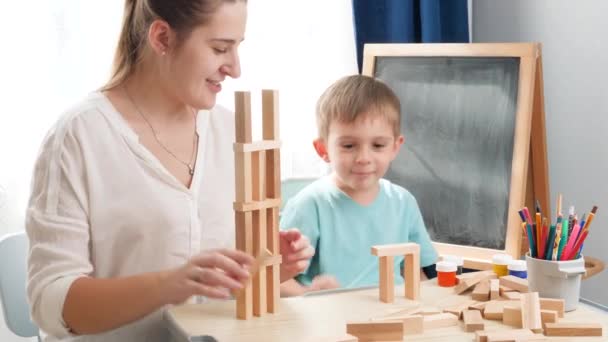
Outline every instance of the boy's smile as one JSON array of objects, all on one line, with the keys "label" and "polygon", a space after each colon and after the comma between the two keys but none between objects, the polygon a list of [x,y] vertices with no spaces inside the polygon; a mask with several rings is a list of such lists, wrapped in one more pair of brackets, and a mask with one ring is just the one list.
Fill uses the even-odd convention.
[{"label": "boy's smile", "polygon": [[395,137],[393,128],[383,114],[371,113],[365,113],[352,123],[334,122],[330,124],[326,143],[321,140],[316,140],[314,144],[318,154],[327,162],[331,164],[334,172],[333,178],[337,186],[354,200],[364,205],[372,202],[378,192],[378,180],[384,176],[391,162],[396,156],[404,140],[403,136]]}]

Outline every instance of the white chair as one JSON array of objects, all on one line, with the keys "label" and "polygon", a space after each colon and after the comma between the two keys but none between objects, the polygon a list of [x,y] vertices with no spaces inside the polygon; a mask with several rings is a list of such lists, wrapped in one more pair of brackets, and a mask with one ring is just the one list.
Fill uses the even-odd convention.
[{"label": "white chair", "polygon": [[38,342],[40,340],[38,327],[32,322],[29,313],[29,307],[26,298],[26,277],[27,271],[28,239],[24,232],[10,234],[0,238],[0,300],[2,304],[3,315],[7,326],[14,334],[24,337],[38,337]]}]

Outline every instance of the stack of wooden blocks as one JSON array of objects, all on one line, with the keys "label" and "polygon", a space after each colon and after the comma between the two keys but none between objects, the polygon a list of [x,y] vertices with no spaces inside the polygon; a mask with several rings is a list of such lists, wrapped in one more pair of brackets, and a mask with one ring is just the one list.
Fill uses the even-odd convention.
[{"label": "stack of wooden blocks", "polygon": [[234,204],[236,229],[236,248],[256,257],[256,263],[251,270],[253,282],[245,284],[244,289],[236,293],[237,319],[250,319],[252,315],[261,316],[266,312],[273,313],[277,312],[280,293],[280,265],[281,261],[278,232],[278,215],[280,203],[280,150],[278,112],[278,93],[272,90],[263,90],[262,95],[263,127],[263,141],[252,142],[251,115],[251,98],[249,92],[235,92],[236,141],[234,145],[235,159],[235,178],[236,200]]}]

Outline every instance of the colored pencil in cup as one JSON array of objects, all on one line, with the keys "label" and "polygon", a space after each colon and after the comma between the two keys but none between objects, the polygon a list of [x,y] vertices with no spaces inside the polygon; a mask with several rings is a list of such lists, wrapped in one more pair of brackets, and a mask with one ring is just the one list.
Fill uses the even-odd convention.
[{"label": "colored pencil in cup", "polygon": [[553,250],[553,246],[555,241],[556,231],[556,227],[555,225],[551,225],[548,236],[547,244],[545,250],[546,248],[545,256],[544,254],[544,259],[549,260],[553,259],[552,258]]},{"label": "colored pencil in cup", "polygon": [[566,219],[562,221],[561,235],[559,241],[557,253],[555,261],[556,260],[561,260],[561,255],[566,244],[568,239],[568,220]]},{"label": "colored pencil in cup", "polygon": [[568,239],[568,241],[561,256],[560,260],[569,260],[569,258],[568,258],[573,252],[574,247],[578,234],[580,230],[580,225],[576,223]]}]

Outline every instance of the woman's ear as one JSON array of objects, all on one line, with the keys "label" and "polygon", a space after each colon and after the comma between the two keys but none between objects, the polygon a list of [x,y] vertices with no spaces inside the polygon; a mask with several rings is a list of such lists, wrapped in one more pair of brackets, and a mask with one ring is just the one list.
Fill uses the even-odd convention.
[{"label": "woman's ear", "polygon": [[156,18],[150,26],[148,33],[148,38],[150,45],[152,49],[156,54],[161,56],[165,55],[173,44],[174,36],[175,36],[173,31],[167,22]]},{"label": "woman's ear", "polygon": [[314,148],[317,153],[325,162],[329,163],[330,161],[329,156],[327,152],[327,148],[323,139],[319,138],[314,140],[313,143]]}]

